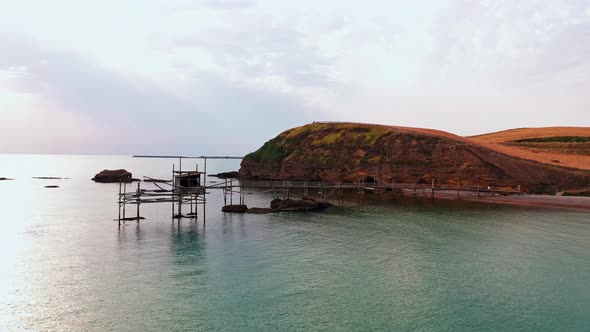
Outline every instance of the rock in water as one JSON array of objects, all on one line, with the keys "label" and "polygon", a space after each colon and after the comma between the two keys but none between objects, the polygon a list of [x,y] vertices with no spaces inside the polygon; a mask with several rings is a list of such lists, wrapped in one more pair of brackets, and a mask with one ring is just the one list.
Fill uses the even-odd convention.
[{"label": "rock in water", "polygon": [[97,174],[96,173],[95,177],[91,179],[96,182],[103,183],[133,182],[132,173],[131,173],[124,169],[118,169],[116,170],[104,170]]},{"label": "rock in water", "polygon": [[298,200],[288,199],[282,200],[277,198],[271,201],[271,209],[276,212],[281,211],[304,211],[315,210],[320,209],[318,204],[310,200]]},{"label": "rock in water", "polygon": [[237,171],[232,171],[228,172],[224,172],[212,175],[209,176],[216,177],[222,179],[237,179],[239,176],[239,172]]},{"label": "rock in water", "polygon": [[249,208],[247,211],[247,213],[252,214],[266,214],[274,212],[272,209],[268,208],[259,208],[255,207],[253,208]]},{"label": "rock in water", "polygon": [[245,213],[249,210],[248,209],[247,205],[227,205],[223,207],[222,208],[222,212],[237,213]]},{"label": "rock in water", "polygon": [[315,197],[305,196],[301,198],[303,199],[301,200],[306,200],[311,201],[318,205],[318,208],[325,208],[332,205],[332,203],[331,203],[326,199]]}]

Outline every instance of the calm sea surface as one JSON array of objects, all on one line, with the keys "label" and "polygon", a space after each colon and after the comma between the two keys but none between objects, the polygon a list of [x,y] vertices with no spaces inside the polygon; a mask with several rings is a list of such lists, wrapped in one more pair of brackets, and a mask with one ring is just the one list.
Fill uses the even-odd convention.
[{"label": "calm sea surface", "polygon": [[[590,331],[590,213],[557,210],[420,201],[360,205],[353,202],[318,213],[292,213],[261,215],[231,215],[221,213],[222,193],[214,191],[209,195],[204,226],[201,209],[199,220],[171,221],[170,204],[143,206],[141,213],[147,220],[117,229],[117,184],[96,184],[89,179],[104,168],[126,168],[138,176],[169,178],[173,160],[151,160],[104,156],[64,156],[0,155],[0,175],[17,179],[0,183],[0,331],[173,331],[198,330],[278,331],[293,330],[403,330]],[[266,207],[273,194],[254,191],[246,196],[247,205]],[[209,162],[208,171],[237,170],[238,162]],[[63,180],[33,180],[33,176],[70,177]],[[46,189],[44,185],[60,185],[58,189]]]}]

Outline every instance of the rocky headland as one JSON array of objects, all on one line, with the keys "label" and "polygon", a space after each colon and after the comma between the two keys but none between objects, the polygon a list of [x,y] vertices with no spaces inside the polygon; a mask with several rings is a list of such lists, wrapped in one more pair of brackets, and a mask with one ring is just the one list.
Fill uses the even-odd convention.
[{"label": "rocky headland", "polygon": [[434,179],[437,185],[488,186],[511,188],[520,188],[523,192],[554,193],[560,191],[590,188],[590,170],[545,163],[520,157],[506,153],[469,139],[438,130],[351,123],[313,123],[285,131],[269,141],[256,151],[245,156],[240,167],[240,179],[328,181],[393,183],[406,183],[429,184]]}]

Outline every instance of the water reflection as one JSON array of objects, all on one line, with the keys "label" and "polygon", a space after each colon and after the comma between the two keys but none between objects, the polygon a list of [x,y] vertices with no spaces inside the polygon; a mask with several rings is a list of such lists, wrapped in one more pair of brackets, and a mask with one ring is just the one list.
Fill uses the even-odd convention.
[{"label": "water reflection", "polygon": [[240,238],[248,238],[246,220],[246,214],[240,214],[222,213],[222,221],[221,228],[223,234],[229,235],[233,234],[234,227],[234,223],[237,222],[239,231]]},{"label": "water reflection", "polygon": [[142,241],[145,232],[141,230],[141,223],[133,223],[121,224],[117,230],[117,238],[119,246],[124,246],[129,244],[130,240],[134,240],[134,242],[140,246],[142,246],[144,241]]},{"label": "water reflection", "polygon": [[205,258],[205,247],[206,243],[205,239],[206,231],[204,226],[196,220],[192,220],[189,222],[175,222],[171,223],[171,250],[174,263],[181,265],[194,266],[202,265]]}]

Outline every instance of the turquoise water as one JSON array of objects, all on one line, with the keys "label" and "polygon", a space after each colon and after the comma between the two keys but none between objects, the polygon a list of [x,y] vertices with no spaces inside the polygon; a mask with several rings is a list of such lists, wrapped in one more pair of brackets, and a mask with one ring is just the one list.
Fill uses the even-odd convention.
[{"label": "turquoise water", "polygon": [[[13,177],[16,181],[0,182],[2,232],[0,236],[0,331],[68,331],[303,330],[483,330],[586,331],[590,329],[590,214],[559,210],[421,201],[360,205],[353,202],[318,213],[293,213],[262,215],[230,215],[221,213],[221,193],[210,193],[204,225],[202,216],[197,220],[171,221],[169,204],[141,208],[147,220],[117,229],[116,184],[95,184],[88,179],[103,168],[125,167],[139,176],[167,177],[173,160],[140,160],[123,157],[43,156],[0,156],[0,176]],[[245,200],[249,206],[267,206],[272,193],[251,192]],[[210,170],[221,171],[236,169],[235,163],[209,164]],[[31,176],[64,176],[69,180],[32,180]],[[47,184],[58,184],[61,188],[45,189]]]}]

